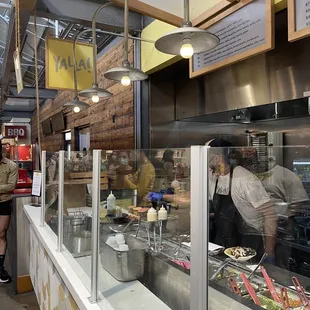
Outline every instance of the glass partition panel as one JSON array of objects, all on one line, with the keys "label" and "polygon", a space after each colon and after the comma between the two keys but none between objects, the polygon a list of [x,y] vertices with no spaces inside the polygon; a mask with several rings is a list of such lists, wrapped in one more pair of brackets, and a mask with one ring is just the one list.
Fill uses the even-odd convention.
[{"label": "glass partition panel", "polygon": [[45,218],[46,222],[57,236],[58,233],[58,184],[59,186],[58,177],[58,170],[59,152],[54,153],[48,152],[46,154],[46,185]]},{"label": "glass partition panel", "polygon": [[80,152],[65,152],[64,166],[65,170],[64,175],[63,230],[63,253],[70,262],[76,272],[89,291],[90,291],[90,276],[80,267],[86,265],[85,268],[90,268],[91,259],[92,255],[91,251],[92,241],[92,199],[93,161],[92,152],[84,151]]},{"label": "glass partition panel", "polygon": [[[227,145],[222,141],[211,146],[208,151],[209,182],[208,186],[210,219],[209,224],[209,284],[211,288],[209,292],[209,305],[215,299],[211,292],[215,288],[231,298],[236,299],[251,308],[255,306],[247,288],[249,283],[253,288],[260,304],[267,309],[282,309],[281,291],[288,291],[290,307],[294,308],[303,305],[294,287],[299,282],[306,292],[310,292],[310,228],[310,204],[309,200],[310,190],[309,184],[310,148],[305,146],[295,147],[273,147],[259,146],[237,148],[233,147],[217,147]],[[272,298],[268,284],[268,276],[274,280],[270,282],[275,288],[276,292]],[[259,263],[261,267],[250,276],[251,272]]]},{"label": "glass partition panel", "polygon": [[135,310],[139,304],[141,309],[189,309],[190,297],[189,285],[190,271],[190,149],[185,149],[161,150],[134,150],[102,151],[101,169],[100,220],[100,250],[98,280],[98,289],[104,301],[98,303],[104,310],[107,301],[116,309],[126,308]]}]

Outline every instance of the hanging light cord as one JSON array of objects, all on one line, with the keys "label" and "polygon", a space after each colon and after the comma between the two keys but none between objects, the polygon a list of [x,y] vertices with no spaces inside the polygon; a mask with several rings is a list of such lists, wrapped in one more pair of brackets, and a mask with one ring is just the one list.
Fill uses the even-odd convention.
[{"label": "hanging light cord", "polygon": [[20,49],[20,4],[19,0],[15,0],[15,42],[16,50],[20,51],[19,52],[19,53],[21,52]]},{"label": "hanging light cord", "polygon": [[34,65],[35,69],[35,75],[36,95],[36,102],[37,126],[38,138],[39,154],[39,158],[41,158],[41,143],[40,124],[40,107],[39,88],[38,68],[38,60],[37,31],[37,24],[36,11],[36,7],[34,10],[34,55],[35,61]]},{"label": "hanging light cord", "polygon": [[124,15],[124,62],[128,62],[128,44],[129,26],[129,11],[128,0],[125,0]]},{"label": "hanging light cord", "polygon": [[96,85],[98,84],[97,71],[97,66],[96,59],[97,55],[97,51],[96,28],[96,19],[101,10],[113,4],[112,2],[107,2],[99,7],[94,14],[92,20],[92,25],[93,49],[93,84]]}]

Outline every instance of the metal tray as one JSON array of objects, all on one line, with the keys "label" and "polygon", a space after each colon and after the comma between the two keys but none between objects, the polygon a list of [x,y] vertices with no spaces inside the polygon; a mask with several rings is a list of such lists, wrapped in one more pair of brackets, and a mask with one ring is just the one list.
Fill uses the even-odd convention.
[{"label": "metal tray", "polygon": [[[100,246],[101,250],[100,257],[102,267],[108,271],[114,278],[121,282],[127,282],[139,279],[144,274],[145,256],[147,245],[139,241],[135,238],[124,234],[126,244],[129,246],[129,251],[125,252],[122,252],[114,249],[105,243],[108,237],[108,236],[102,237]],[[109,236],[115,236],[113,234]]]},{"label": "metal tray", "polygon": [[[292,291],[294,290],[287,289],[288,291],[288,296],[290,300],[290,309],[299,309],[303,308],[301,303],[297,306],[292,306],[291,304],[291,300],[298,301],[299,301],[299,298],[296,292]],[[266,297],[271,300],[273,299],[269,290],[265,290],[267,291],[260,292],[259,295]],[[279,287],[276,286],[275,288],[279,296],[280,293],[280,291]]]}]

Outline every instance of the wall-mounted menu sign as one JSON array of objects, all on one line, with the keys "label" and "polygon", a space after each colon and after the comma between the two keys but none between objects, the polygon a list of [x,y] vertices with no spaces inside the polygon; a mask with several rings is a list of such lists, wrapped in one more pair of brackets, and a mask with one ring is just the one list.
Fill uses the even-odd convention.
[{"label": "wall-mounted menu sign", "polygon": [[211,51],[194,55],[190,61],[190,77],[192,78],[216,70],[220,68],[245,59],[250,57],[267,51],[274,48],[274,14],[273,10],[274,0],[248,0],[239,3],[205,23],[201,28],[206,29],[220,38],[220,45]]},{"label": "wall-mounted menu sign", "polygon": [[289,41],[294,41],[310,36],[310,0],[288,0],[288,35]]}]

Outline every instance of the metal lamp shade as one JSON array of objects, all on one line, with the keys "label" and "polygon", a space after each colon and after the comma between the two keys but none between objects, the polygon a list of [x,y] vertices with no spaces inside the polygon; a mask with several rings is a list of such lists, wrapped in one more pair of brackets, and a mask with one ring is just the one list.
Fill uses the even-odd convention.
[{"label": "metal lamp shade", "polygon": [[79,107],[81,111],[82,110],[86,109],[90,106],[86,103],[78,100],[79,99],[75,99],[72,101],[68,102],[64,104],[64,107],[69,108]]},{"label": "metal lamp shade", "polygon": [[171,32],[166,34],[157,40],[155,44],[156,49],[164,53],[169,54],[176,55],[180,55],[180,50],[183,44],[183,39],[190,39],[190,42],[194,50],[194,53],[199,53],[208,51],[216,47],[220,42],[219,38],[215,35],[212,34],[207,31],[198,28],[192,27],[184,26]]},{"label": "metal lamp shade", "polygon": [[146,80],[149,76],[142,71],[138,69],[134,68],[130,66],[119,66],[121,67],[116,67],[111,69],[104,73],[104,76],[108,79],[116,81],[121,81],[124,76],[128,76],[129,77],[131,81],[139,81]]},{"label": "metal lamp shade", "polygon": [[80,92],[79,93],[80,96],[90,98],[94,95],[98,95],[99,98],[102,98],[111,97],[113,94],[105,89],[97,87],[98,86],[92,86],[94,87],[84,90],[83,90]]}]

